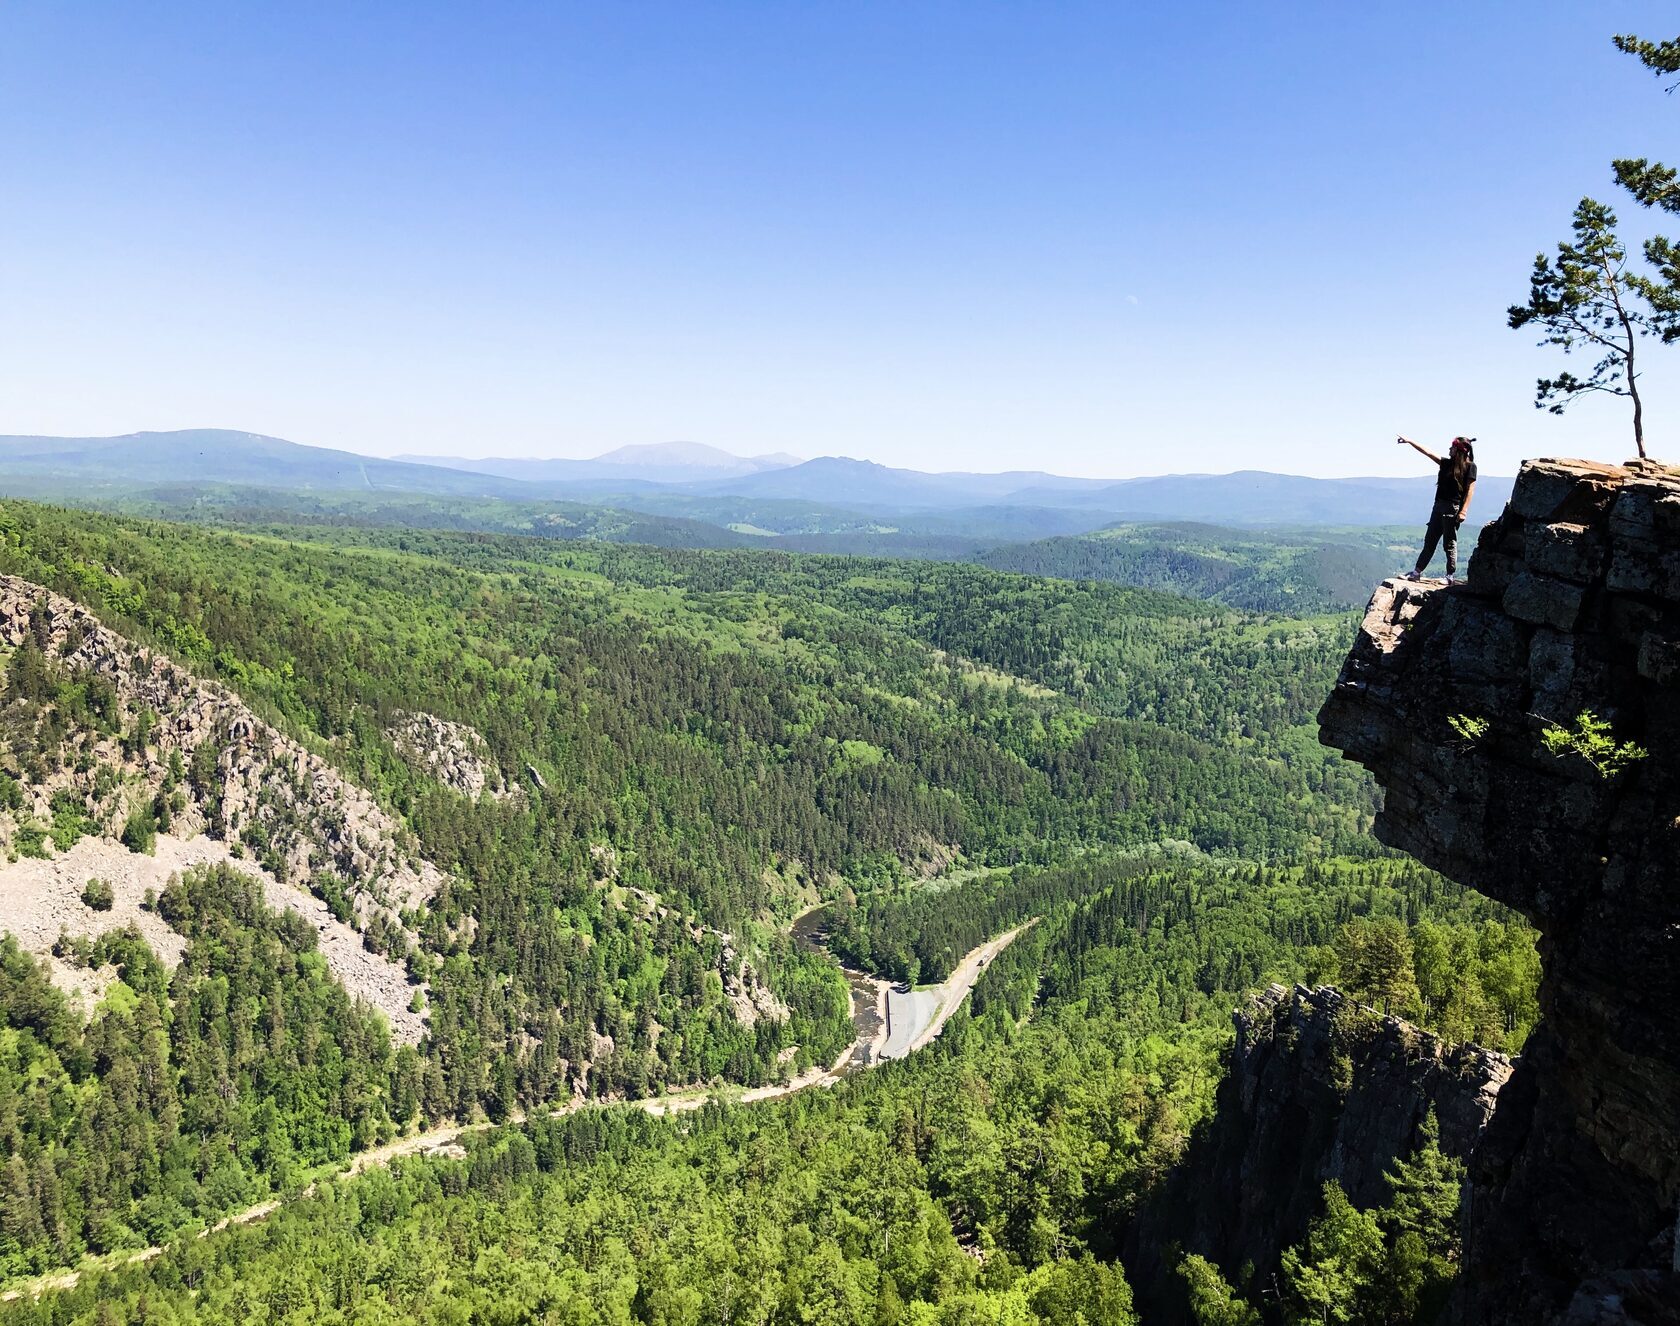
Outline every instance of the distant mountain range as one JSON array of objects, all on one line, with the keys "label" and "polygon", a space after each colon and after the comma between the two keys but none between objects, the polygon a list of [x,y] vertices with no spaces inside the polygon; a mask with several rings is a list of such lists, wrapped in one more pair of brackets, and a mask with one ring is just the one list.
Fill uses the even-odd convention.
[{"label": "distant mountain range", "polygon": [[693,441],[624,446],[590,459],[483,458],[479,459],[449,456],[400,455],[397,461],[476,472],[527,481],[549,482],[632,481],[637,483],[680,484],[743,476],[802,464],[801,458],[783,452],[742,458],[715,447]]},{"label": "distant mountain range", "polygon": [[[1423,525],[1431,497],[1434,477],[1327,479],[1249,471],[1218,475],[1169,475],[1116,482],[1025,471],[998,473],[927,473],[842,457],[800,458],[787,454],[742,457],[693,441],[623,448],[587,460],[435,457],[377,458],[238,431],[202,429],[100,438],[0,436],[0,492],[78,502],[115,502],[142,497],[165,511],[189,488],[217,489],[216,504],[225,509],[240,502],[238,490],[260,491],[264,509],[281,510],[286,492],[333,496],[333,510],[377,496],[412,495],[456,503],[513,503],[486,528],[520,528],[542,516],[542,503],[582,503],[663,518],[663,525],[590,518],[579,528],[681,530],[697,523],[729,531],[748,545],[891,553],[897,541],[907,555],[963,556],[1000,543],[1082,534],[1122,522],[1196,521],[1237,527]],[[1476,516],[1493,515],[1508,498],[1511,479],[1488,475],[1476,495]],[[446,513],[449,523],[488,518],[480,506]]]},{"label": "distant mountain range", "polygon": [[311,491],[370,491],[516,497],[525,493],[522,485],[509,479],[308,446],[258,434],[215,429],[197,429],[96,438],[0,435],[0,487],[16,495],[72,495],[92,489],[123,490],[185,480]]}]

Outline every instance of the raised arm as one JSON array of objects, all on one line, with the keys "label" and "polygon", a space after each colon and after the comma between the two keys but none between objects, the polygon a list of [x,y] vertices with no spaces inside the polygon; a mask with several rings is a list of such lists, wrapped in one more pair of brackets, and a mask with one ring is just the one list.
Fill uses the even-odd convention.
[{"label": "raised arm", "polygon": [[1435,463],[1440,464],[1441,458],[1414,441],[1401,435],[1397,440],[1398,444],[1409,445]]}]

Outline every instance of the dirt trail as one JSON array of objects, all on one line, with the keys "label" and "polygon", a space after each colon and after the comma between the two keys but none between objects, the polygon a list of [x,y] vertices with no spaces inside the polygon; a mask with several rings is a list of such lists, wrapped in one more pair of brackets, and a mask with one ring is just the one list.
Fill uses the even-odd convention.
[{"label": "dirt trail", "polygon": [[[449,1125],[395,1140],[352,1156],[343,1169],[328,1178],[360,1174],[370,1169],[383,1167],[400,1158],[423,1153],[448,1152],[464,1135],[489,1129],[494,1125],[482,1122],[466,1125]],[[76,1268],[45,1273],[16,1288],[0,1293],[0,1302],[10,1302],[25,1296],[38,1297],[44,1292],[75,1287],[83,1272]],[[273,1197],[220,1219],[199,1232],[197,1237],[203,1238],[231,1227],[253,1224],[265,1219],[282,1205],[283,1198]],[[152,1245],[135,1251],[110,1255],[102,1263],[110,1269],[143,1263],[154,1259],[166,1251],[162,1245]],[[299,1195],[306,1196],[314,1193],[317,1183],[311,1183]]]},{"label": "dirt trail", "polygon": [[[464,1154],[458,1146],[462,1137],[498,1126],[485,1121],[464,1125],[448,1125],[392,1141],[352,1156],[343,1169],[319,1182],[383,1167],[398,1159],[419,1154]],[[910,1053],[934,1039],[990,961],[1035,922],[1037,918],[982,944],[965,956],[941,987],[940,1007],[910,1047]],[[838,1083],[849,1072],[849,1062],[860,1043],[854,1039],[829,1067],[814,1066],[787,1083],[722,1093],[724,1099],[743,1104],[752,1104]],[[559,1117],[587,1107],[629,1106],[659,1117],[699,1110],[718,1092],[688,1091],[632,1102],[575,1102],[544,1113],[541,1117]],[[77,1268],[45,1273],[19,1287],[0,1293],[0,1303],[76,1286],[83,1272]],[[279,1208],[283,1199],[276,1196],[221,1219],[198,1234],[200,1238],[228,1228],[258,1223]],[[160,1256],[166,1248],[155,1245],[128,1253],[111,1255],[103,1264],[112,1268],[143,1263]],[[317,1185],[312,1182],[300,1195],[309,1196]],[[884,1028],[876,1036],[876,1049],[885,1038]],[[511,1122],[516,1126],[527,1121],[522,1115]]]}]

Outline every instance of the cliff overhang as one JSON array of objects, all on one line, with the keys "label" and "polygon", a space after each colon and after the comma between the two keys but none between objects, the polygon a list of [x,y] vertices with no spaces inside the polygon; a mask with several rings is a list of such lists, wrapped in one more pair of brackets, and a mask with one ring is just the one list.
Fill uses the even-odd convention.
[{"label": "cliff overhang", "polygon": [[[1474,1163],[1461,1319],[1538,1322],[1580,1312],[1618,1276],[1637,1276],[1680,1301],[1674,1230],[1680,1173],[1680,471],[1645,461],[1617,467],[1567,459],[1525,463],[1506,511],[1482,532],[1464,584],[1388,580],[1378,589],[1320,721],[1323,739],[1370,769],[1386,792],[1376,836],[1446,875],[1524,912],[1542,933],[1542,1024],[1504,1092]],[[1572,728],[1584,713],[1609,725],[1610,740],[1646,752],[1613,773],[1545,735]]]}]

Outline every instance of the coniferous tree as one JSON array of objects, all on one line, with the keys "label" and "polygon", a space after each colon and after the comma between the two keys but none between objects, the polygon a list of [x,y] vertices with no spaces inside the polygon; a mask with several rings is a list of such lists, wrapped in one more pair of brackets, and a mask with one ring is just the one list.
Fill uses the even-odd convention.
[{"label": "coniferous tree", "polygon": [[1585,377],[1568,370],[1537,380],[1535,405],[1559,415],[1580,398],[1597,392],[1626,398],[1631,401],[1634,439],[1640,457],[1646,455],[1637,356],[1640,341],[1646,338],[1673,339],[1675,324],[1660,282],[1629,269],[1627,248],[1616,232],[1617,218],[1609,206],[1584,197],[1574,211],[1571,240],[1560,242],[1554,259],[1541,252],[1534,261],[1528,302],[1508,309],[1508,325],[1515,330],[1534,328],[1541,333],[1540,345],[1557,347],[1567,354],[1580,350],[1594,359]]}]

